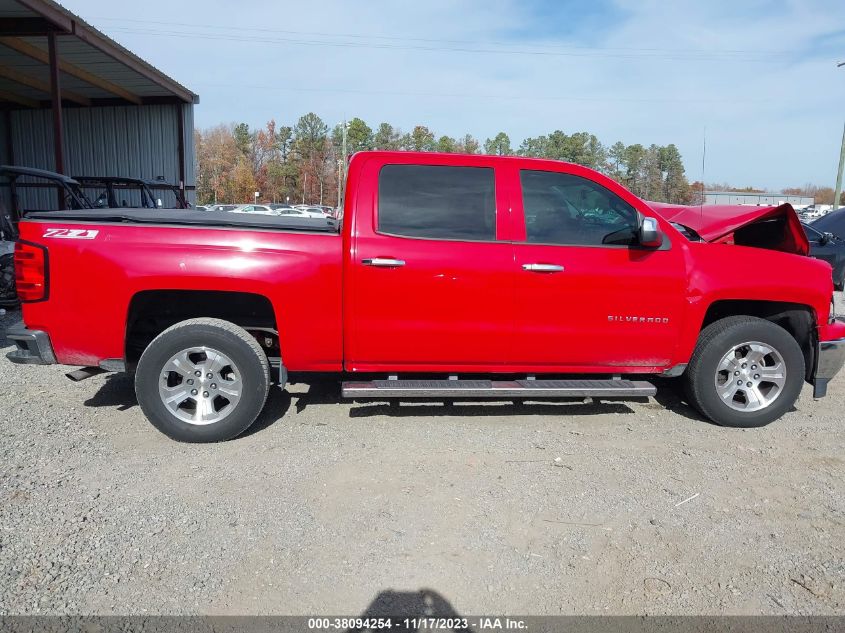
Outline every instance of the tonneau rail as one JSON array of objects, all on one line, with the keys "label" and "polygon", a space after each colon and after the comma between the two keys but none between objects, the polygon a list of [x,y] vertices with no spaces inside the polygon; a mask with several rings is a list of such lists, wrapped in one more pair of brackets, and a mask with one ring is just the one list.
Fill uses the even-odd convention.
[{"label": "tonneau rail", "polygon": [[25,220],[78,221],[104,223],[156,224],[163,225],[190,225],[194,226],[269,229],[310,232],[339,233],[339,223],[331,218],[311,218],[213,211],[200,211],[188,209],[90,209],[47,211],[29,211],[24,214]]}]

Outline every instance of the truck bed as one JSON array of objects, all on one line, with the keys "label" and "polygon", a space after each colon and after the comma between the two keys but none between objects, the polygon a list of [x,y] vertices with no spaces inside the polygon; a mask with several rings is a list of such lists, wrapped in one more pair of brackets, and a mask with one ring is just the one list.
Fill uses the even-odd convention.
[{"label": "truck bed", "polygon": [[[132,322],[134,307],[160,294],[158,314],[179,309],[179,303],[168,300],[166,293],[182,291],[224,293],[262,297],[271,304],[285,357],[291,369],[310,371],[333,371],[341,369],[341,287],[342,239],[332,221],[319,219],[290,220],[283,217],[185,210],[98,209],[30,213],[20,224],[21,240],[47,248],[49,276],[47,298],[25,305],[24,314],[29,326],[49,332],[58,361],[68,365],[96,366],[105,359],[124,359],[127,324]],[[233,299],[220,298],[219,307],[224,310]]]}]

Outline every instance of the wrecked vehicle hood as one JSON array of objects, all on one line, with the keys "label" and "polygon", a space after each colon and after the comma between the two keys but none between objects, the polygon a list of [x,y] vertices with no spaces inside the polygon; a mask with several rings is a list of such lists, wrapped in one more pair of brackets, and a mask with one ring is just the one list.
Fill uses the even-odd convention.
[{"label": "wrecked vehicle hood", "polygon": [[646,203],[669,222],[679,224],[691,229],[707,242],[714,243],[725,243],[762,248],[803,255],[809,254],[809,243],[798,217],[790,204],[763,207],[753,206],[726,205],[683,206],[652,202]]}]

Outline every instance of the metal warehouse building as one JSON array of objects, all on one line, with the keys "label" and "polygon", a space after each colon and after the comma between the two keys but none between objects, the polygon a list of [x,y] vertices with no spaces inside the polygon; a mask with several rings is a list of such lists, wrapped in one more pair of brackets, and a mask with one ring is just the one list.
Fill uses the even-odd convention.
[{"label": "metal warehouse building", "polygon": [[[182,186],[192,201],[194,185],[193,107],[199,97],[52,0],[0,0],[0,163],[45,169],[71,176],[114,176],[163,180]],[[24,208],[55,209],[58,205],[54,189],[34,187],[19,191]],[[3,195],[8,196],[8,187],[3,187]]]},{"label": "metal warehouse building", "polygon": [[776,206],[781,204],[788,203],[796,207],[804,207],[814,204],[814,197],[787,195],[780,193],[757,193],[722,191],[706,191],[704,195],[705,199],[705,204],[720,205],[745,205],[768,206]]}]

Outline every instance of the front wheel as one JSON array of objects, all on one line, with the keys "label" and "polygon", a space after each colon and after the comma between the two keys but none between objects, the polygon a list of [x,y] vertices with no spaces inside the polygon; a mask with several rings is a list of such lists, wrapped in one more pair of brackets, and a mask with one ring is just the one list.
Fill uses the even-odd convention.
[{"label": "front wheel", "polygon": [[204,318],[184,321],[169,328],[156,337],[143,352],[138,364],[135,377],[136,394],[142,410],[154,426],[173,439],[186,442],[213,442],[227,440],[239,435],[253,423],[263,408],[269,391],[270,375],[268,359],[254,338],[240,327],[219,319]]},{"label": "front wheel", "polygon": [[687,394],[691,403],[706,417],[723,426],[747,428],[763,426],[779,418],[793,406],[799,395],[804,381],[805,367],[803,354],[797,342],[789,332],[774,323],[756,317],[739,316],[725,318],[709,325],[702,332],[686,373]]}]

